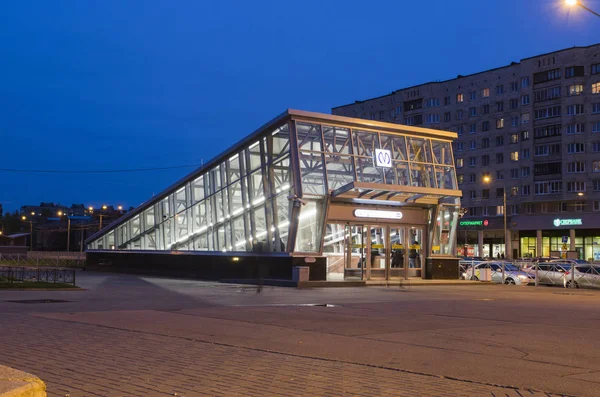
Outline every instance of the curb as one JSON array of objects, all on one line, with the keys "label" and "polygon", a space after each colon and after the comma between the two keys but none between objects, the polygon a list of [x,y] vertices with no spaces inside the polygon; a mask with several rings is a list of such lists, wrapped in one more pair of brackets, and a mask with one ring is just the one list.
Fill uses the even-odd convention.
[{"label": "curb", "polygon": [[0,365],[0,397],[46,397],[46,386],[44,382],[34,375],[8,367]]}]

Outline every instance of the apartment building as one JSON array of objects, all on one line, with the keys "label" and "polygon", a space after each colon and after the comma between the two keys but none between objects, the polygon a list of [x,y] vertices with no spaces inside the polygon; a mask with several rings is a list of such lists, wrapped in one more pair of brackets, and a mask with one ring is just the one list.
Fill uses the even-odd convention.
[{"label": "apartment building", "polygon": [[[453,147],[459,185],[463,193],[462,205],[468,211],[460,221],[457,233],[459,252],[471,256],[505,256],[511,258],[530,256],[568,255],[600,260],[600,43],[587,47],[575,47],[524,59],[506,66],[441,82],[432,82],[398,90],[383,96],[333,108],[332,113],[336,115],[399,123],[457,132],[458,138]],[[506,231],[504,236],[504,212],[506,207]]]}]

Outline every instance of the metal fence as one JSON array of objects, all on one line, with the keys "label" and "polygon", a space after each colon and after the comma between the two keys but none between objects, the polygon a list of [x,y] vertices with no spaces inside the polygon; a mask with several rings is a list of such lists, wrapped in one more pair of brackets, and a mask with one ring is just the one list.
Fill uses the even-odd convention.
[{"label": "metal fence", "polygon": [[79,268],[83,268],[85,265],[85,260],[80,257],[73,257],[73,258],[62,256],[51,256],[45,257],[35,256],[31,256],[27,254],[4,254],[0,253],[0,265],[15,266],[24,266],[47,267],[58,267]]},{"label": "metal fence", "polygon": [[490,281],[494,283],[512,284],[557,286],[569,288],[600,288],[600,264],[566,262],[545,262],[539,263],[528,261],[501,262],[497,261],[459,261],[459,275],[461,279],[469,280]]},{"label": "metal fence", "polygon": [[21,267],[5,266],[0,266],[0,283],[4,283],[13,284],[29,282],[62,283],[75,285],[76,270],[72,269],[46,268]]}]

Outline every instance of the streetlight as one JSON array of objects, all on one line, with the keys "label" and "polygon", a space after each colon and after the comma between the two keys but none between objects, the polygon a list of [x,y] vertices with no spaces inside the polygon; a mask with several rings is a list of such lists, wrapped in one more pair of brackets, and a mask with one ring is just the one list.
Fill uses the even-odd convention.
[{"label": "streetlight", "polygon": [[[99,230],[103,229],[102,228],[102,223],[104,214],[102,213],[101,212],[99,216],[100,218]],[[107,208],[107,206],[106,205],[102,205],[102,210],[106,210]]]},{"label": "streetlight", "polygon": [[63,216],[64,214],[67,218],[68,225],[67,234],[67,251],[70,251],[70,217],[66,214],[65,214],[61,211],[58,212],[59,217]]},{"label": "streetlight", "polygon": [[119,212],[120,211],[124,208],[120,205],[118,207]]},{"label": "streetlight", "polygon": [[26,216],[22,216],[22,218],[21,218],[24,222],[28,222],[30,225],[30,251],[32,251],[33,241],[33,226],[32,228],[33,221],[29,220],[28,221]]},{"label": "streetlight", "polygon": [[[503,237],[504,245],[504,250],[505,258],[508,258],[507,245],[507,214],[506,193],[506,185],[504,182],[503,187],[503,209],[504,231],[504,239]],[[483,177],[483,182],[485,183],[489,183],[491,182],[491,178],[488,174]]]},{"label": "streetlight", "polygon": [[599,17],[600,17],[600,14],[592,10],[583,4],[581,0],[565,0],[566,5],[570,7],[573,7],[578,6],[591,13]]}]

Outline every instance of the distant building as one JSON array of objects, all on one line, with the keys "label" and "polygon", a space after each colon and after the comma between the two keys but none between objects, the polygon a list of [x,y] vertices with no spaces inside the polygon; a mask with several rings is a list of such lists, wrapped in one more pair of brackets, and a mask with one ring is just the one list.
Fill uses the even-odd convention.
[{"label": "distant building", "polygon": [[[452,131],[459,135],[453,146],[459,186],[463,192],[462,206],[469,209],[458,228],[458,252],[475,256],[548,256],[576,250],[580,258],[600,260],[600,120],[600,43],[587,47],[575,47],[529,58],[494,69],[445,81],[427,83],[395,91],[387,95],[333,108],[333,115],[361,118]],[[506,193],[508,234],[504,237],[504,211],[503,198]]]}]

